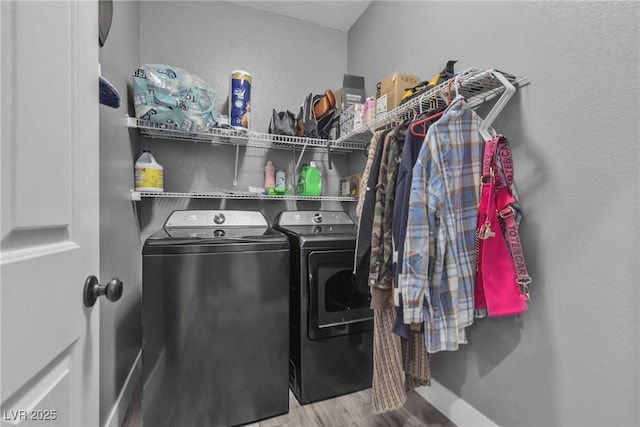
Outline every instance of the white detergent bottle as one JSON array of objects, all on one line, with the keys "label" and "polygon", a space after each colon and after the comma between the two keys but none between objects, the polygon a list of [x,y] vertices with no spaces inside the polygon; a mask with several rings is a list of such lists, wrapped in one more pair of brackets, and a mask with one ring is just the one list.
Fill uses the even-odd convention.
[{"label": "white detergent bottle", "polygon": [[163,167],[158,163],[156,161],[150,151],[144,150],[135,163],[135,190],[143,192],[163,192]]}]

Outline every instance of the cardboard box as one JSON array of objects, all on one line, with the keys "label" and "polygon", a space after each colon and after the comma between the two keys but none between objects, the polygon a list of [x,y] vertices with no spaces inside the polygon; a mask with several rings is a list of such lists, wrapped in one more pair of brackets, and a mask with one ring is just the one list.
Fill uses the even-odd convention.
[{"label": "cardboard box", "polygon": [[341,196],[349,196],[354,197],[358,196],[360,181],[362,177],[362,173],[357,174],[342,178],[340,181],[340,192]]},{"label": "cardboard box", "polygon": [[420,77],[410,74],[398,71],[395,72],[376,83],[376,116],[392,110],[398,106],[407,89],[414,87],[420,83]]},{"label": "cardboard box", "polygon": [[364,77],[352,75],[344,74],[342,87],[333,92],[336,99],[336,106],[339,113],[344,110],[347,106],[355,104],[363,104],[365,100]]},{"label": "cardboard box", "polygon": [[351,131],[343,131],[343,128],[350,129],[362,125],[362,123],[349,123],[349,119],[342,116],[342,114],[349,106],[356,105],[362,105],[365,101],[364,78],[365,77],[345,74],[343,74],[343,86],[334,91],[336,102],[336,113],[339,117],[339,126],[336,138]]},{"label": "cardboard box", "polygon": [[339,135],[346,135],[363,126],[363,104],[352,104],[345,108],[345,110],[341,113],[340,118]]}]

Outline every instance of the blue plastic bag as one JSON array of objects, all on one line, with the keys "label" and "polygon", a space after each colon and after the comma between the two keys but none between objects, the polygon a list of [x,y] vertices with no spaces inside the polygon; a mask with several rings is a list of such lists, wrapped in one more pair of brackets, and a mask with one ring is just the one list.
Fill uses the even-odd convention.
[{"label": "blue plastic bag", "polygon": [[216,98],[215,93],[211,87],[198,76],[177,67],[161,64],[146,64],[133,74],[134,105],[136,117],[141,120],[176,128],[191,133],[204,131],[215,126],[218,113],[215,106]]}]

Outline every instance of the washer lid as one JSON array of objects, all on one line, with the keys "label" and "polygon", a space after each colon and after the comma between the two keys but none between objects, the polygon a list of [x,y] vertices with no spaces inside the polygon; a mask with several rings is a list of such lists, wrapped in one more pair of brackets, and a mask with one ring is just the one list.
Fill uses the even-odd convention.
[{"label": "washer lid", "polygon": [[142,254],[200,253],[235,252],[265,251],[274,250],[288,250],[289,246],[287,237],[282,233],[269,227],[247,227],[243,228],[221,227],[211,227],[209,228],[183,228],[163,229],[155,233],[145,240]]},{"label": "washer lid", "polygon": [[262,213],[257,211],[213,210],[180,210],[172,212],[167,219],[163,228],[146,239],[143,250],[143,254],[159,253],[181,253],[223,251],[246,251],[280,249],[288,246],[286,236],[270,227]]},{"label": "washer lid", "polygon": [[304,237],[308,240],[330,240],[343,239],[348,240],[355,239],[357,232],[357,226],[348,214],[343,211],[330,211],[322,210],[320,211],[283,211],[278,214],[274,222],[274,227],[290,235],[294,235],[300,237]]}]

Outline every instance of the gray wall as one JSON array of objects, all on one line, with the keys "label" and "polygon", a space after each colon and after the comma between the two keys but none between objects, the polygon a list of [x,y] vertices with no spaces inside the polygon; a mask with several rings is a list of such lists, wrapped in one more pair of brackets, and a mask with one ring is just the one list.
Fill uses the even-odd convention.
[{"label": "gray wall", "polygon": [[[211,85],[216,93],[220,114],[228,114],[229,85],[231,72],[237,68],[252,74],[252,91],[251,130],[267,133],[272,110],[288,110],[297,113],[308,92],[322,93],[327,89],[337,89],[347,68],[347,33],[224,2],[157,2],[145,1],[140,3],[140,63],[163,63],[180,67],[199,76]],[[141,148],[149,149],[164,168],[165,191],[208,191],[233,189],[235,149],[231,147],[143,138]],[[255,201],[181,200],[147,200],[141,202],[143,237],[158,229],[171,210],[187,208],[260,209],[270,221],[282,209],[341,209],[340,203]],[[247,190],[249,186],[263,186],[265,160],[272,160],[275,166],[286,171],[289,184],[295,184],[294,168],[300,153],[273,149],[240,148],[237,190]],[[333,169],[329,169],[325,154],[304,153],[303,163],[315,159],[323,173],[323,195],[337,195],[339,178],[351,174],[347,156],[333,156]]]},{"label": "gray wall", "polygon": [[[431,359],[434,378],[500,425],[638,425],[639,380],[638,249],[639,163],[639,97],[638,84],[640,3],[633,2],[374,2],[349,32],[349,73],[364,75],[367,82],[374,82],[395,69],[415,73],[428,80],[450,59],[458,59],[458,72],[471,67],[496,68],[529,78],[531,84],[519,90],[493,125],[510,140],[513,149],[517,185],[526,215],[520,231],[533,281],[529,311],[520,318],[483,319],[469,329],[470,343],[457,352],[438,353]],[[373,94],[373,85],[367,85],[367,94]]]},{"label": "gray wall", "polygon": [[[118,89],[122,102],[118,109],[100,105],[100,259],[101,283],[105,283],[113,277],[119,277],[124,283],[123,297],[116,303],[101,301],[100,344],[101,353],[100,376],[100,424],[104,425],[123,387],[141,346],[141,249],[139,227],[129,193],[133,185],[132,167],[136,154],[136,134],[125,127],[125,114],[133,115],[131,96],[131,74],[138,67],[139,49],[139,6],[137,2],[114,1],[112,27],[106,42],[100,50],[101,73]],[[123,412],[115,416],[118,426],[121,421],[116,418],[125,416]]]}]

